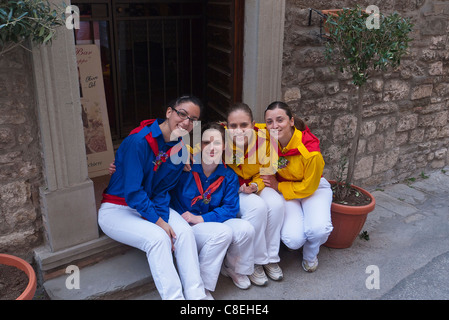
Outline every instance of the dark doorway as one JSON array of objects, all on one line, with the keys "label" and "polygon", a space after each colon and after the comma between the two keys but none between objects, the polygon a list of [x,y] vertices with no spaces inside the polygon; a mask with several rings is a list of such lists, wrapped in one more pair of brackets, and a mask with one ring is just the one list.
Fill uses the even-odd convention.
[{"label": "dark doorway", "polygon": [[222,120],[225,108],[234,102],[241,100],[243,53],[243,14],[244,0],[131,0],[78,0],[71,2],[80,8],[81,28],[75,31],[76,44],[94,43],[100,46],[109,120],[112,136],[115,144],[119,144],[124,137],[144,119],[164,117],[165,107],[169,101],[183,94],[194,94],[203,100],[206,106],[205,120]]}]

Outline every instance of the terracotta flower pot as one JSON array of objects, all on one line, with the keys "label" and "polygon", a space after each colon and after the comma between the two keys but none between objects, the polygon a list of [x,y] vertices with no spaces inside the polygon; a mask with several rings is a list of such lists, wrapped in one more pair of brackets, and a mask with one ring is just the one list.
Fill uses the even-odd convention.
[{"label": "terracotta flower pot", "polygon": [[[340,12],[344,10],[342,9],[329,9],[327,10],[322,10],[321,13],[327,16],[332,16],[337,17]],[[326,25],[327,18],[324,18],[323,21],[324,31],[327,35],[329,32],[329,30]]]},{"label": "terracotta flower pot", "polygon": [[[334,228],[327,241],[324,245],[331,248],[347,248],[351,247],[354,240],[359,235],[366,220],[368,214],[375,209],[375,199],[369,192],[362,188],[355,186],[351,186],[371,198],[371,203],[363,206],[350,206],[336,203],[332,203],[331,208],[331,215],[332,223]],[[331,185],[337,183],[334,181],[328,181]]]},{"label": "terracotta flower pot", "polygon": [[27,276],[29,280],[27,286],[20,296],[15,300],[31,300],[34,296],[36,289],[37,285],[37,281],[35,272],[29,263],[22,259],[12,255],[4,254],[0,254],[0,264],[11,266],[15,267],[23,271]]},{"label": "terracotta flower pot", "polygon": [[324,14],[330,16],[328,15],[338,16],[338,13],[342,11],[344,9],[330,9],[326,10],[322,10],[321,12]]},{"label": "terracotta flower pot", "polygon": [[[321,13],[327,16],[339,17],[337,16],[344,10],[342,9],[329,9],[327,10],[321,10]],[[329,33],[329,29],[326,26],[326,24],[327,18],[324,18],[323,21],[324,31],[325,33]],[[367,12],[364,10],[360,10],[365,13]]]}]

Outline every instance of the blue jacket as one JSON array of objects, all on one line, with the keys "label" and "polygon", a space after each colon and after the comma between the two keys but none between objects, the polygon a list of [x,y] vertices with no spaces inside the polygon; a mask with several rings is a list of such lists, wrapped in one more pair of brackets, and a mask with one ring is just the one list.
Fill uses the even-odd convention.
[{"label": "blue jacket", "polygon": [[200,193],[195,182],[193,174],[189,172],[182,172],[181,176],[178,183],[174,189],[170,191],[171,195],[171,207],[180,214],[189,211],[194,214],[202,216],[205,222],[222,222],[236,217],[239,210],[239,194],[238,196],[239,182],[238,177],[232,169],[226,168],[223,164],[219,164],[217,168],[208,178],[204,175],[201,164],[192,164],[192,171],[198,172],[202,185],[204,191],[215,181],[221,176],[225,177],[221,185],[211,196],[211,201],[207,204],[201,199],[196,202],[192,208],[191,203],[192,199],[201,194]]},{"label": "blue jacket", "polygon": [[184,146],[177,154],[176,164],[172,162],[172,158],[168,158],[166,162],[161,165],[157,171],[153,171],[154,166],[153,162],[156,157],[145,137],[145,136],[151,132],[153,137],[158,143],[159,151],[166,151],[179,142],[176,141],[165,142],[159,126],[164,120],[158,118],[152,125],[146,126],[140,131],[125,138],[117,151],[115,159],[116,172],[112,175],[108,187],[104,193],[124,198],[128,206],[137,210],[142,217],[154,223],[161,217],[164,221],[168,222],[170,197],[169,192],[176,184],[180,176],[189,152]]}]

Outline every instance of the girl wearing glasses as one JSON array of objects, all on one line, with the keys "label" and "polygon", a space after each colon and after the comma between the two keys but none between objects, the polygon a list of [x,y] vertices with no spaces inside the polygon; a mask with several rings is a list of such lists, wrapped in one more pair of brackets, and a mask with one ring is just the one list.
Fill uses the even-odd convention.
[{"label": "girl wearing glasses", "polygon": [[[192,96],[184,96],[171,103],[166,112],[166,119],[160,119],[145,121],[122,142],[115,156],[115,172],[111,177],[109,184],[103,195],[103,200],[99,211],[98,222],[104,233],[113,239],[146,252],[153,279],[162,299],[205,299],[206,295],[200,273],[194,233],[188,223],[178,214],[169,208],[170,197],[168,192],[176,185],[184,166],[185,160],[174,164],[169,156],[175,154],[181,158],[188,153],[181,140],[182,136],[189,133],[193,127],[193,121],[199,119],[202,108],[200,100]],[[179,275],[173,263],[172,250],[176,258]]]}]

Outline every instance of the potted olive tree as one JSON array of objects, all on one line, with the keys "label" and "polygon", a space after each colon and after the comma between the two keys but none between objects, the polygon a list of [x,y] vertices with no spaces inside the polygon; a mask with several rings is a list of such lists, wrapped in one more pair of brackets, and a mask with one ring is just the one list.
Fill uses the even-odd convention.
[{"label": "potted olive tree", "polygon": [[[337,181],[332,181],[334,194],[334,199],[331,210],[334,228],[326,245],[330,247],[337,247],[342,248],[351,246],[354,239],[359,234],[369,212],[374,210],[375,200],[366,190],[352,185],[358,146],[361,132],[364,88],[367,81],[374,71],[382,71],[399,66],[401,59],[407,52],[410,40],[409,34],[413,28],[409,18],[402,18],[397,12],[386,16],[381,14],[373,18],[378,19],[378,24],[373,28],[367,23],[373,16],[358,7],[350,9],[343,9],[327,16],[325,26],[329,32],[325,48],[325,59],[335,65],[340,72],[346,72],[350,74],[357,91],[357,103],[354,109],[357,120],[355,131],[350,133],[352,141],[351,140],[347,158],[347,174],[337,176]],[[367,198],[367,204],[353,204],[348,200],[351,195],[355,198]],[[346,160],[343,160],[341,172],[345,170]],[[343,212],[349,210],[349,216],[345,216]],[[353,217],[357,221],[352,221]]]},{"label": "potted olive tree", "polygon": [[2,0],[0,3],[0,56],[12,50],[18,46],[21,46],[27,49],[24,45],[27,41],[31,41],[36,44],[49,44],[56,33],[56,28],[64,23],[60,15],[57,10],[51,8],[48,1],[38,0]]}]

